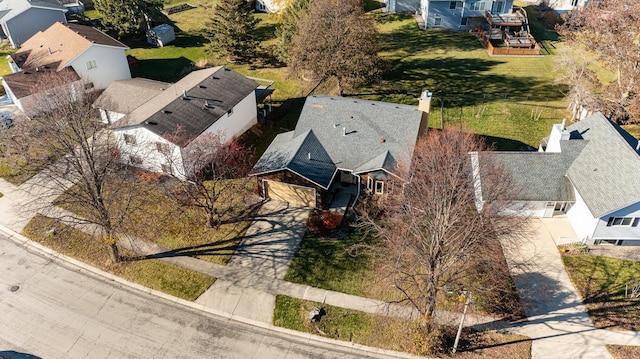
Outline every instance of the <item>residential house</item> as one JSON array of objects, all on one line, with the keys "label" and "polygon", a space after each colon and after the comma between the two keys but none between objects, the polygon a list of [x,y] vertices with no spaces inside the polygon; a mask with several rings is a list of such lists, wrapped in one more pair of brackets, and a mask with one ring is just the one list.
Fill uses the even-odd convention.
[{"label": "residential house", "polygon": [[[566,216],[580,240],[587,244],[597,244],[640,245],[640,141],[634,138],[619,126],[598,112],[568,127],[564,123],[554,125],[550,136],[544,140],[538,152],[496,152],[491,156],[511,173],[513,179],[521,188],[521,192],[513,201],[510,213],[537,217]],[[481,166],[483,161],[483,153],[472,155],[472,161]],[[478,191],[480,202],[482,190]]]},{"label": "residential house", "polygon": [[153,80],[141,78],[133,78],[126,80],[117,80],[112,82],[95,101],[93,106],[99,110],[102,121],[106,124],[112,124],[119,120],[134,110],[155,97],[163,91],[171,86],[171,84]]},{"label": "residential house", "polygon": [[38,32],[46,29],[57,22],[66,22],[65,14],[68,10],[56,0],[5,0],[0,2],[0,26],[2,31],[0,37],[8,39],[14,48],[20,47],[26,41]]},{"label": "residential house", "polygon": [[586,6],[589,2],[589,0],[548,0],[548,6],[553,9],[560,14],[566,13],[566,12]]},{"label": "residential house", "polygon": [[285,9],[286,2],[282,0],[255,0],[255,8],[257,11],[271,13],[278,13]]},{"label": "residential house", "polygon": [[38,111],[33,105],[33,96],[45,89],[52,73],[66,72],[68,81],[82,81],[86,83],[87,88],[105,89],[112,81],[131,78],[129,67],[125,53],[127,46],[98,30],[92,27],[71,23],[65,23],[57,22],[44,31],[39,32],[23,43],[21,48],[9,57],[9,65],[14,73],[3,77],[2,83],[10,99],[22,110],[31,115]]},{"label": "residential house", "polygon": [[326,209],[340,192],[351,186],[357,189],[349,202],[353,204],[363,187],[372,193],[380,195],[397,189],[398,183],[404,181],[399,172],[399,165],[410,163],[417,138],[427,129],[429,105],[431,96],[427,91],[423,96],[420,107],[331,96],[313,96],[307,97],[295,129],[277,136],[253,168],[250,174],[257,177],[264,197],[287,201],[293,204]]},{"label": "residential house", "polygon": [[[240,135],[257,123],[256,89],[259,85],[255,81],[225,67],[216,67],[192,72],[163,91],[154,84],[150,85],[157,94],[128,113],[111,126],[123,160],[134,166],[142,168],[148,171],[170,173],[181,179],[189,178],[197,169],[189,159],[193,149],[201,146],[207,135],[220,133],[229,140]],[[130,105],[128,98],[122,105],[116,103],[114,109],[128,109]]]},{"label": "residential house", "polygon": [[432,0],[386,0],[386,5],[389,12],[408,12],[418,14],[424,22],[426,28],[445,28],[455,30],[461,30],[474,29],[475,27],[470,19],[480,19],[484,17],[486,11],[498,15],[511,13],[513,5],[513,0],[472,0],[454,1]]}]

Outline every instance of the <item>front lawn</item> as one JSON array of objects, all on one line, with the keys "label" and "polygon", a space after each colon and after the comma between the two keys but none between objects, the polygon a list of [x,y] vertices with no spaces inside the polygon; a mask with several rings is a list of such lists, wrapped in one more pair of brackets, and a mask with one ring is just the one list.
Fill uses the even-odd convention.
[{"label": "front lawn", "polygon": [[[381,316],[332,306],[316,302],[302,300],[280,295],[276,299],[276,306],[274,312],[274,325],[291,329],[364,345],[421,355],[425,354],[424,349],[425,343],[416,330],[420,325],[415,322]],[[446,352],[439,353],[439,357],[452,358],[492,358],[497,359],[530,358],[531,342],[529,338],[523,336],[510,334],[499,334],[495,332],[475,332],[466,327],[463,332],[457,354],[447,354],[453,343],[456,328],[450,327],[444,327],[443,334]],[[324,309],[325,313],[316,325],[309,320],[309,314],[314,308]]]},{"label": "front lawn", "polygon": [[[111,263],[109,255],[110,250],[107,244],[65,224],[53,219],[38,215],[30,221],[23,231],[24,235],[39,243],[90,265],[137,283],[184,299],[193,301],[211,286],[215,281],[213,277],[158,260],[149,260],[127,261],[115,264]],[[124,250],[123,255],[134,255]]]},{"label": "front lawn", "polygon": [[640,263],[633,261],[590,255],[563,255],[562,258],[570,278],[582,297],[587,310],[596,327],[603,328],[635,331],[640,330],[640,301],[636,299],[625,298],[625,288],[630,292],[633,286],[640,283],[638,279],[640,275]]}]

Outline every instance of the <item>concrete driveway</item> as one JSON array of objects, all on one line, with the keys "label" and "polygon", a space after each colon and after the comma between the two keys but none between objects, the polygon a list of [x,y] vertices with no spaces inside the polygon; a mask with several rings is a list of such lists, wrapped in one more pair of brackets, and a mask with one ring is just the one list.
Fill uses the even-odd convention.
[{"label": "concrete driveway", "polygon": [[524,303],[528,321],[516,325],[510,330],[532,338],[532,358],[549,358],[560,359],[593,358],[603,359],[612,357],[606,349],[604,344],[640,345],[640,337],[635,332],[615,332],[595,328],[588,315],[582,302],[565,269],[555,243],[558,237],[577,237],[565,216],[532,220],[532,234],[518,249],[505,249],[505,255],[520,295]]},{"label": "concrete driveway", "polygon": [[[293,206],[287,203],[271,200],[263,204],[258,214],[246,232],[244,237],[234,255],[226,266],[230,268],[236,268],[251,272],[257,277],[283,279],[288,269],[289,265],[306,230],[305,224],[310,212],[310,208]],[[251,288],[237,286],[233,281],[219,279],[195,301],[206,306],[217,308],[228,313],[271,324],[275,300],[275,295]]]}]

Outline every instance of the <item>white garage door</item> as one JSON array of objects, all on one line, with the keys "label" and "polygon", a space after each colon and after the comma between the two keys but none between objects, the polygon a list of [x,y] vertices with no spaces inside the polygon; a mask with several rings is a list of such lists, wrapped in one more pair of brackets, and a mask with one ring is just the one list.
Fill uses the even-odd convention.
[{"label": "white garage door", "polygon": [[309,207],[316,207],[316,192],[314,188],[307,187],[290,184],[274,181],[265,180],[264,183],[265,193],[266,197],[276,200],[292,203],[291,204]]}]

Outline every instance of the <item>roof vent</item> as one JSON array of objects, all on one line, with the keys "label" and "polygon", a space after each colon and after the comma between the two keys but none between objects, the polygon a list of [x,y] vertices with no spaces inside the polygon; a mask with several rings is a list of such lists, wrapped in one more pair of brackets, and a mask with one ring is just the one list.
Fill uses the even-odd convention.
[{"label": "roof vent", "polygon": [[205,100],[204,105],[205,108],[213,108],[215,107],[211,104],[210,104],[208,100]]},{"label": "roof vent", "polygon": [[385,143],[386,142],[385,138],[380,138],[380,143]]},{"label": "roof vent", "polygon": [[203,85],[199,85],[199,88],[204,89],[208,88],[207,87]]},{"label": "roof vent", "polygon": [[165,114],[172,114],[172,111],[168,110],[163,110],[162,112]]},{"label": "roof vent", "polygon": [[220,78],[216,76],[212,76],[212,79],[215,80],[219,80]]},{"label": "roof vent", "polygon": [[343,127],[343,136],[346,136],[347,135],[346,128],[347,127]]},{"label": "roof vent", "polygon": [[355,118],[351,115],[351,116],[348,117],[351,119]]},{"label": "roof vent", "polygon": [[158,123],[154,121],[145,121],[145,124],[150,125],[157,125]]},{"label": "roof vent", "polygon": [[335,128],[339,127],[340,124],[338,123],[334,123],[333,126]]},{"label": "roof vent", "polygon": [[183,91],[182,99],[185,100],[190,100],[189,95],[188,97],[187,92],[188,91],[184,90]]},{"label": "roof vent", "polygon": [[308,159],[310,162],[311,158],[311,152],[308,152]]}]

